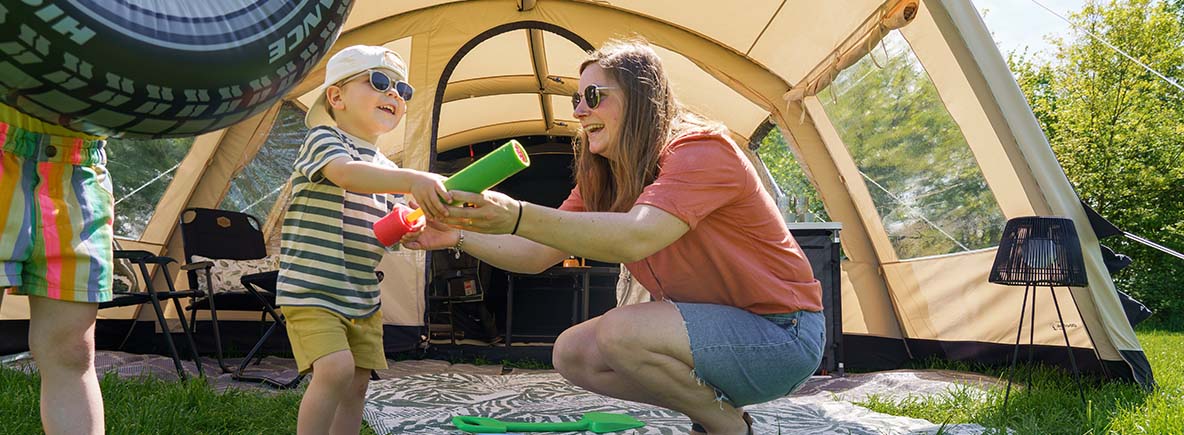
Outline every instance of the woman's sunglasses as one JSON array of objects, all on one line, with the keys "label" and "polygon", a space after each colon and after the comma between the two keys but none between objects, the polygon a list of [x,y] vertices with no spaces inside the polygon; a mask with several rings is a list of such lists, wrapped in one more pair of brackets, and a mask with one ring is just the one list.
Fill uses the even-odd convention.
[{"label": "woman's sunglasses", "polygon": [[589,109],[595,109],[599,104],[601,100],[601,92],[605,89],[616,89],[616,87],[602,86],[593,84],[585,87],[582,99],[580,94],[578,91],[572,94],[572,102],[573,110],[577,109],[581,101],[585,101]]},{"label": "woman's sunglasses", "polygon": [[380,71],[374,70],[367,70],[349,77],[338,83],[346,83],[355,78],[368,73],[369,75],[369,83],[373,89],[379,92],[384,93],[391,89],[393,84],[396,93],[405,101],[410,101],[414,93],[414,89],[409,83],[400,80],[396,81],[391,79],[388,75]]}]

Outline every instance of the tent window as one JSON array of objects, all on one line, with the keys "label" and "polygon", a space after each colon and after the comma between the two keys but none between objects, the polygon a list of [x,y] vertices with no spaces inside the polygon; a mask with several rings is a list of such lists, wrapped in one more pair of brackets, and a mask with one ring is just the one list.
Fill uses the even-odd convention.
[{"label": "tent window", "polygon": [[752,141],[761,143],[756,153],[775,182],[779,192],[772,192],[778,206],[787,222],[813,222],[829,220],[819,194],[806,175],[796,157],[789,147],[787,139],[778,127],[770,125],[769,129],[757,129],[768,132],[762,137],[753,137]]},{"label": "tent window", "polygon": [[826,91],[817,96],[855,161],[899,258],[911,258],[960,252],[989,247],[996,243],[1005,220],[961,131],[947,111],[932,82],[900,33],[894,30],[884,40],[883,45],[840,74]]},{"label": "tent window", "polygon": [[114,233],[118,236],[135,239],[139,238],[156,209],[157,205],[173,178],[177,168],[190,149],[194,141],[193,137],[164,139],[125,139],[117,138],[109,139],[106,148],[108,159],[107,167],[110,172],[114,189],[116,215],[114,222]]},{"label": "tent window", "polygon": [[263,219],[267,217],[293,170],[293,165],[308,130],[304,123],[305,113],[290,102],[284,102],[266,140],[252,161],[233,178],[228,192],[218,207],[222,209],[244,212]]}]

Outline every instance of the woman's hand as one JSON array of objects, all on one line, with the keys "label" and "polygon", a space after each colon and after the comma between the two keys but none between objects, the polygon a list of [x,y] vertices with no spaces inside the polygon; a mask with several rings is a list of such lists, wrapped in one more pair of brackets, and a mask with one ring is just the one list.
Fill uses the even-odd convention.
[{"label": "woman's hand", "polygon": [[441,221],[456,228],[482,233],[493,234],[506,234],[512,231],[518,221],[523,203],[504,194],[492,191],[487,191],[481,194],[459,191],[451,191],[453,200],[465,203],[469,207],[449,207],[446,216]]},{"label": "woman's hand", "polygon": [[422,208],[429,219],[438,219],[447,216],[448,210],[448,206],[444,201],[452,202],[452,197],[442,182],[447,178],[437,174],[423,172],[419,174],[411,180],[410,192],[417,202]]},{"label": "woman's hand", "polygon": [[400,241],[406,248],[417,250],[431,250],[442,249],[455,246],[459,237],[459,231],[437,221],[428,220],[426,225],[422,230],[406,233]]}]

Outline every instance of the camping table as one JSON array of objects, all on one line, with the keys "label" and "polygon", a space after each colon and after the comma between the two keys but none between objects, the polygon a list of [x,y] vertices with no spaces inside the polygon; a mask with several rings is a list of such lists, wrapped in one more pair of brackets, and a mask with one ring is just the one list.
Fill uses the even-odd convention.
[{"label": "camping table", "polygon": [[510,347],[512,342],[513,296],[516,281],[521,279],[540,278],[572,278],[573,302],[571,321],[573,326],[587,320],[589,316],[589,291],[591,276],[596,275],[608,275],[615,276],[619,275],[619,267],[591,266],[571,267],[555,266],[537,274],[524,274],[512,272],[507,272],[507,279],[508,283],[507,294],[505,346]]}]

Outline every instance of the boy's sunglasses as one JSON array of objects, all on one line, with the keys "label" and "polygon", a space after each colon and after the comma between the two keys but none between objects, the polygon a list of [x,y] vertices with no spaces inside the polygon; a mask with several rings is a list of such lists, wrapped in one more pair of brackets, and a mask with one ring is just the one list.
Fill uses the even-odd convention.
[{"label": "boy's sunglasses", "polygon": [[393,84],[396,93],[405,101],[410,101],[414,93],[414,89],[409,83],[400,80],[396,81],[391,79],[387,74],[377,70],[368,70],[356,74],[345,79],[339,82],[344,84],[358,77],[368,73],[369,75],[369,83],[373,89],[379,92],[384,93],[391,89]]},{"label": "boy's sunglasses", "polygon": [[582,99],[585,100],[589,109],[595,109],[599,104],[601,100],[601,92],[605,89],[616,89],[616,87],[602,86],[593,84],[585,87],[582,98],[580,93],[578,91],[572,94],[572,102],[573,110],[577,109]]}]

